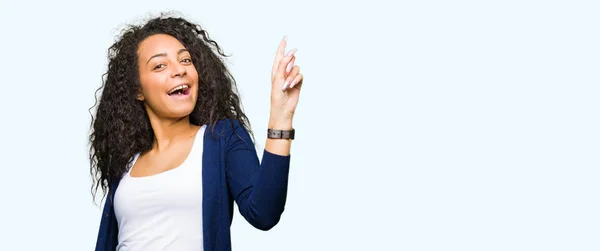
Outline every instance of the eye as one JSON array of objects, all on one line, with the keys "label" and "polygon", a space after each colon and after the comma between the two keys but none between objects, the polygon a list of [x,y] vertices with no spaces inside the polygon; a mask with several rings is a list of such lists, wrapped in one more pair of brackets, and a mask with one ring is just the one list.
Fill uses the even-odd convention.
[{"label": "eye", "polygon": [[186,58],[181,61],[184,63],[192,63],[191,59],[187,58]]},{"label": "eye", "polygon": [[152,69],[156,70],[164,68],[164,64],[159,64],[157,65]]}]

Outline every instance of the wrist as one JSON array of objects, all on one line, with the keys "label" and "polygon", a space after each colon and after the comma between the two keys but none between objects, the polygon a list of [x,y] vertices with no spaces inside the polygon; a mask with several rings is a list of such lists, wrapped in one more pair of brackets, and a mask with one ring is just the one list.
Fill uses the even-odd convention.
[{"label": "wrist", "polygon": [[269,129],[282,130],[291,130],[292,128],[292,120],[291,118],[287,119],[283,118],[277,119],[272,118],[269,120],[268,127]]}]

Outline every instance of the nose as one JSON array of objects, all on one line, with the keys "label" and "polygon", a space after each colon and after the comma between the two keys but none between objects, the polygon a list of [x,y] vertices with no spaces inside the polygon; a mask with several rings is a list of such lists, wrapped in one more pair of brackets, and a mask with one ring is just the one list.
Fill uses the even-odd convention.
[{"label": "nose", "polygon": [[186,70],[185,66],[179,63],[175,63],[171,68],[172,69],[172,73],[171,76],[174,77],[182,77],[186,75]]}]

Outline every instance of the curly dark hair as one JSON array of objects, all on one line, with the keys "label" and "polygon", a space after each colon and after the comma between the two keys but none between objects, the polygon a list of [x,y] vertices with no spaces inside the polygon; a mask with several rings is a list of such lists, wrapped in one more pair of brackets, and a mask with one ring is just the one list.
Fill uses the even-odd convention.
[{"label": "curly dark hair", "polygon": [[[235,80],[224,63],[225,54],[216,42],[210,39],[205,29],[183,18],[163,13],[142,25],[127,25],[115,42],[108,50],[108,70],[103,75],[103,82],[96,92],[102,91],[101,96],[89,110],[92,117],[90,140],[90,172],[93,178],[92,195],[95,199],[99,188],[103,190],[103,196],[107,194],[109,184],[121,178],[135,153],[151,150],[154,140],[154,133],[142,101],[136,99],[140,85],[137,50],[140,43],[147,37],[157,34],[165,34],[175,37],[191,54],[192,61],[198,73],[198,96],[195,107],[189,117],[190,123],[197,125],[213,125],[219,120],[228,118],[236,120],[251,134],[250,124],[242,108]],[[97,105],[95,119],[91,111]]]}]

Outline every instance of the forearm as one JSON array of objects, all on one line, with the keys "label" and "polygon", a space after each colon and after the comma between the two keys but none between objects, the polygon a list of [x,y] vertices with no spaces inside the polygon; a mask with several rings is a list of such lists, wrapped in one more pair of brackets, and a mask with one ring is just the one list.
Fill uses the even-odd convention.
[{"label": "forearm", "polygon": [[[291,144],[292,140],[288,139],[274,139],[266,138],[265,150],[271,153],[283,156],[289,156],[290,154]],[[289,119],[270,119],[269,121],[268,128],[272,129],[281,130],[292,130],[292,118]]]}]

